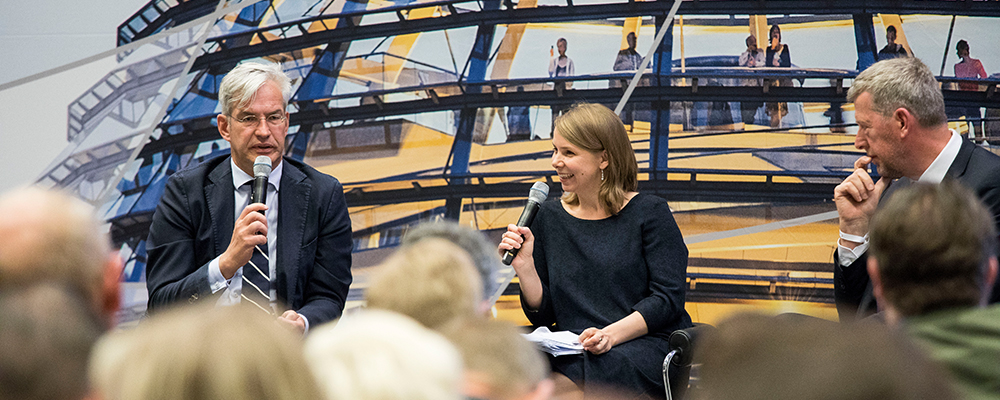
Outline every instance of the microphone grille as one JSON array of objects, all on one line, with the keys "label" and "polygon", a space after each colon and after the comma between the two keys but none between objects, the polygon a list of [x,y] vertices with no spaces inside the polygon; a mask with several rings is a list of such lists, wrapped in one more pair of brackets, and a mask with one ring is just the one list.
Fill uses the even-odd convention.
[{"label": "microphone grille", "polygon": [[543,203],[548,196],[549,186],[544,182],[539,181],[534,183],[529,192],[529,200],[533,201],[537,203]]},{"label": "microphone grille", "polygon": [[269,176],[272,170],[271,159],[267,156],[258,156],[255,160],[253,167],[254,176]]}]

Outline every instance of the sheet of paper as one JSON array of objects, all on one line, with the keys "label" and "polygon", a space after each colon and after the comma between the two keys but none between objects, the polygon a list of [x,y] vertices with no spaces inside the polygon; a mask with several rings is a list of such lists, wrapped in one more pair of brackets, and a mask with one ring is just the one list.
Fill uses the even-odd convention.
[{"label": "sheet of paper", "polygon": [[522,334],[527,340],[536,344],[541,350],[558,357],[559,356],[571,354],[579,354],[584,351],[582,344],[578,341],[579,335],[569,331],[564,331],[552,332],[546,327],[540,327],[528,334]]}]

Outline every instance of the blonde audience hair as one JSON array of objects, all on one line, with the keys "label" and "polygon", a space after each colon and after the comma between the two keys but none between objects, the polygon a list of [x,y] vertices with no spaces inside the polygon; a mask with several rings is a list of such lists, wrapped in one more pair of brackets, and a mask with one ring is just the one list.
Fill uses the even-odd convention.
[{"label": "blonde audience hair", "polygon": [[507,322],[484,318],[467,320],[447,331],[446,335],[462,354],[466,372],[466,396],[470,397],[500,400],[528,399],[537,394],[536,398],[549,398],[552,382],[548,381],[549,365],[537,348],[523,337],[515,326]]},{"label": "blonde audience hair", "polygon": [[477,308],[481,302],[483,286],[468,254],[448,240],[436,238],[425,238],[411,244],[402,246],[379,267],[366,292],[367,307],[397,312],[410,317],[432,329],[440,329],[449,324],[479,314]]},{"label": "blonde audience hair", "polygon": [[105,400],[143,399],[148,400],[184,399],[189,400],[233,399],[290,400],[321,398],[321,393],[305,362],[301,339],[266,314],[246,306],[217,307],[207,304],[172,309],[146,320],[133,330],[113,333],[98,344],[91,365],[93,383]]},{"label": "blonde audience hair", "polygon": [[439,334],[400,314],[382,310],[362,310],[336,322],[315,328],[306,340],[305,351],[307,361],[326,394],[326,400],[385,400],[396,399],[419,400],[459,400],[462,371],[461,356],[451,343]]},{"label": "blonde audience hair", "polygon": [[[621,120],[613,111],[601,104],[583,104],[576,105],[555,120],[555,131],[566,140],[577,147],[595,153],[606,152],[608,166],[603,171],[604,178],[600,185],[599,196],[602,205],[610,215],[616,215],[623,207],[626,193],[636,191],[638,187],[638,165],[627,133]],[[565,192],[561,198],[568,204],[575,205],[580,203],[576,193]]]}]

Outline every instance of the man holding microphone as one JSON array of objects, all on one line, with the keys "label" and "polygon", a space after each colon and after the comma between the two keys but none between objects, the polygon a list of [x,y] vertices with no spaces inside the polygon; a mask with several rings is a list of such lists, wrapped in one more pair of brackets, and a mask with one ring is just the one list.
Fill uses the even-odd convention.
[{"label": "man holding microphone", "polygon": [[[340,317],[351,281],[351,224],[341,184],[334,178],[297,161],[282,157],[289,123],[286,109],[291,93],[290,80],[277,64],[242,63],[235,68],[222,80],[219,97],[223,112],[216,117],[221,137],[230,143],[231,155],[216,158],[178,172],[170,177],[154,214],[146,247],[148,256],[146,273],[150,312],[178,302],[212,301],[221,306],[240,304],[278,315],[278,320],[303,332],[312,326]],[[267,184],[258,183],[258,189],[266,187],[266,193],[253,193],[264,202],[250,202],[255,175]]]}]

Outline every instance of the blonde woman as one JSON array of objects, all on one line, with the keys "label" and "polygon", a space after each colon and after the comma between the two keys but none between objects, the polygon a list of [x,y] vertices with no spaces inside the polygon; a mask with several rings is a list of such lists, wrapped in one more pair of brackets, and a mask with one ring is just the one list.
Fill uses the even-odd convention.
[{"label": "blonde woman", "polygon": [[611,387],[657,398],[664,397],[661,365],[668,348],[667,337],[673,330],[690,327],[691,321],[684,308],[687,249],[666,201],[656,196],[637,192],[637,162],[621,120],[612,111],[601,105],[583,104],[573,108],[557,120],[553,137],[552,166],[558,174],[564,193],[561,199],[544,202],[530,228],[510,225],[498,247],[501,252],[514,248],[521,249],[512,263],[520,279],[522,307],[531,323],[576,332],[585,350],[584,354],[550,358],[558,393]]}]

